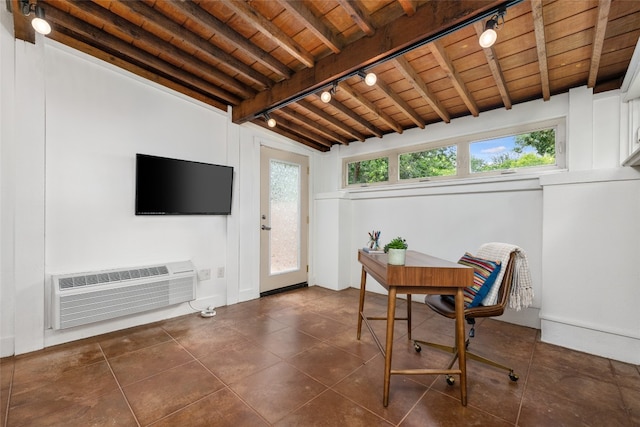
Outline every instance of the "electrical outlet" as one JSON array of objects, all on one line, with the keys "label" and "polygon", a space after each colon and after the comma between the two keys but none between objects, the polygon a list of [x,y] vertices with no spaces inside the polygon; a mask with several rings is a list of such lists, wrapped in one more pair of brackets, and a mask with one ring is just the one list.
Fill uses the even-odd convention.
[{"label": "electrical outlet", "polygon": [[211,269],[203,269],[198,271],[198,278],[200,281],[209,280],[211,277]]},{"label": "electrical outlet", "polygon": [[217,278],[224,278],[225,272],[225,268],[223,267],[218,267],[217,272]]}]

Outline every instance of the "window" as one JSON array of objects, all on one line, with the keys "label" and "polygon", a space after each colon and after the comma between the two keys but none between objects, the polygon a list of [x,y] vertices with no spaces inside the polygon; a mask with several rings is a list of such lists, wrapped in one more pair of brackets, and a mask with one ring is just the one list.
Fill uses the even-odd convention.
[{"label": "window", "polygon": [[389,157],[381,157],[377,158],[364,160],[347,163],[347,185],[360,184],[367,184],[385,182],[389,180]]},{"label": "window", "polygon": [[470,143],[470,173],[479,173],[500,170],[510,170],[518,168],[552,165],[556,165],[555,151],[556,145],[555,128],[551,128]]},{"label": "window", "polygon": [[537,172],[564,167],[564,119],[558,119],[479,134],[453,140],[433,142],[376,154],[372,156],[344,159],[345,173],[345,186],[360,186],[372,184],[390,184],[437,180],[447,180],[524,172]]},{"label": "window", "polygon": [[399,180],[422,178],[426,178],[438,176],[451,176],[456,175],[457,165],[457,145],[449,145],[451,146],[440,147],[428,150],[399,154]]}]

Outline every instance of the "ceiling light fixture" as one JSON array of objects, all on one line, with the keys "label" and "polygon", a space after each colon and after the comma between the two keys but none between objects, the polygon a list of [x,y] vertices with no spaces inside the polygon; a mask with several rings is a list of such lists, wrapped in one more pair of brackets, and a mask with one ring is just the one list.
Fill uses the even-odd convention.
[{"label": "ceiling light fixture", "polygon": [[333,81],[332,87],[330,90],[326,90],[321,93],[320,97],[321,101],[325,103],[329,103],[336,92],[338,83],[336,80],[334,83]]},{"label": "ceiling light fixture", "polygon": [[497,39],[497,30],[501,29],[505,21],[504,16],[506,13],[506,9],[501,7],[498,12],[487,21],[485,25],[485,29],[483,33],[479,36],[479,42],[480,46],[484,48],[488,48],[492,46]]},{"label": "ceiling light fixture", "polygon": [[45,10],[35,2],[31,2],[28,0],[20,0],[21,10],[24,16],[29,16],[33,11],[35,15],[31,22],[33,28],[39,33],[45,35],[49,34],[51,31],[51,27],[49,23],[45,20]]},{"label": "ceiling light fixture", "polygon": [[366,73],[363,71],[358,71],[358,76],[364,80],[365,84],[369,86],[373,86],[376,84],[377,80],[377,76],[375,73],[371,72]]},{"label": "ceiling light fixture", "polygon": [[274,128],[277,124],[276,120],[274,118],[270,117],[269,113],[264,113],[264,118],[270,128]]}]

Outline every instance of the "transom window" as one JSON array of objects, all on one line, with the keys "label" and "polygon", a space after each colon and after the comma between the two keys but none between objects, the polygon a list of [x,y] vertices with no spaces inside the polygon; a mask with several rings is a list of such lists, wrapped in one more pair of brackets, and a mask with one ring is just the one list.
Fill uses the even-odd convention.
[{"label": "transom window", "polygon": [[371,156],[344,159],[345,175],[345,186],[355,186],[452,179],[527,172],[528,173],[564,167],[564,120],[560,119],[468,137],[451,141],[441,141],[377,153]]}]

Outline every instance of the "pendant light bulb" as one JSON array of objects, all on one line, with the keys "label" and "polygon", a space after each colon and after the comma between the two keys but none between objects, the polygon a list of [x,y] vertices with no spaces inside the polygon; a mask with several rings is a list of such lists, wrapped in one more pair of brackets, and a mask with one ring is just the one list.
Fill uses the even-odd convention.
[{"label": "pendant light bulb", "polygon": [[371,72],[367,73],[364,79],[366,85],[371,86],[375,85],[377,81],[377,76],[375,73]]}]

